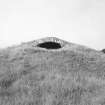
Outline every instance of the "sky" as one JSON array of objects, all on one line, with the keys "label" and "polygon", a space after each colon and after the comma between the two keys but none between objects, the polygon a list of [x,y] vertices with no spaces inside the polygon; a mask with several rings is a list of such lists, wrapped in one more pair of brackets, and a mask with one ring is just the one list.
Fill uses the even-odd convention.
[{"label": "sky", "polygon": [[79,44],[93,48],[99,50],[105,48],[105,0],[0,0],[0,48],[2,48],[14,45],[21,44],[19,43],[35,40],[46,37],[55,37],[74,43]]}]

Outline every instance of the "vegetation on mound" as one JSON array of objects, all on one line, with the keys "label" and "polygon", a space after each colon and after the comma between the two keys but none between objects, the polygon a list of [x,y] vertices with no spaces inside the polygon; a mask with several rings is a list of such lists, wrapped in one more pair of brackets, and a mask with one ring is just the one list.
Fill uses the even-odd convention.
[{"label": "vegetation on mound", "polygon": [[[98,52],[94,50],[76,46],[77,45],[70,44],[72,45],[69,50],[55,51],[56,52],[50,51],[45,50],[37,49],[36,48],[26,44],[23,44],[21,48],[21,46],[19,46],[5,50],[0,51],[0,105],[104,105],[105,103],[105,58],[104,54]],[[53,46],[46,46],[46,44],[40,46],[44,47],[53,48],[55,47]],[[58,47],[56,48],[60,47],[62,46],[56,46]]]}]

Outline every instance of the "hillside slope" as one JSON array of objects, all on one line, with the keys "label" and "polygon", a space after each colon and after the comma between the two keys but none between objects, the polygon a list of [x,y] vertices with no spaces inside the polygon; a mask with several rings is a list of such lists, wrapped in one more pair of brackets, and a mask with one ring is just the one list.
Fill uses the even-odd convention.
[{"label": "hillside slope", "polygon": [[21,45],[14,46],[3,49],[0,50],[0,105],[105,105],[105,54],[103,53],[87,47],[85,46],[79,45],[72,43],[67,42],[63,40],[59,39],[55,37],[45,37],[47,38],[40,39],[33,41],[21,44]]}]

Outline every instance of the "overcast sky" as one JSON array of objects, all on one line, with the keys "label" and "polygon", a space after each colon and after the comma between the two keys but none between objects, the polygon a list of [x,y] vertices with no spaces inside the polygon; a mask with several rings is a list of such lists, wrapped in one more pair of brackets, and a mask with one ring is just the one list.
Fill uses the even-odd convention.
[{"label": "overcast sky", "polygon": [[71,42],[84,45],[95,49],[100,49],[98,50],[105,48],[105,0],[0,0],[0,47],[4,47],[9,46],[16,44],[20,44],[21,42],[25,42],[38,39],[40,38],[54,36],[70,42]]}]

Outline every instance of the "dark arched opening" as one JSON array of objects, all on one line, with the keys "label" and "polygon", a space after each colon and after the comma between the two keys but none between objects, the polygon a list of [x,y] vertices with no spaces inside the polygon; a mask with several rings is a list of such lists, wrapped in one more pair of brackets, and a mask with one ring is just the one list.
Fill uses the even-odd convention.
[{"label": "dark arched opening", "polygon": [[36,46],[39,47],[47,49],[60,49],[61,48],[61,44],[60,43],[48,41],[49,42],[47,42],[40,43]]},{"label": "dark arched opening", "polygon": [[102,52],[105,53],[105,49],[102,49]]}]

